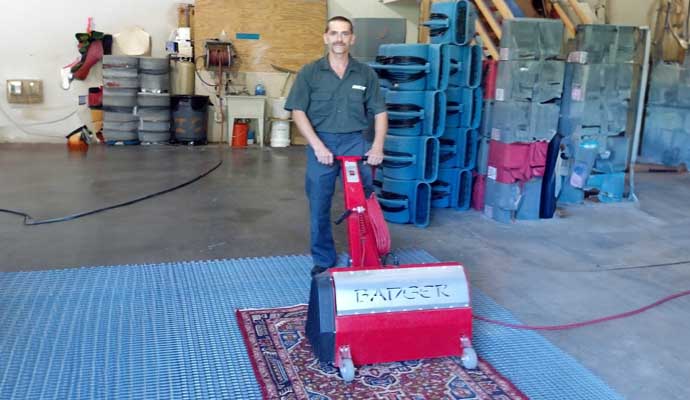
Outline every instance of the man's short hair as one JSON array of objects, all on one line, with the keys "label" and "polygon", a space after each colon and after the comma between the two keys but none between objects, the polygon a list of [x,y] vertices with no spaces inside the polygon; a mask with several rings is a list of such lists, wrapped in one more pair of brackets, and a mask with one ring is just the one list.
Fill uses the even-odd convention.
[{"label": "man's short hair", "polygon": [[329,26],[330,22],[335,21],[340,21],[348,23],[350,27],[350,32],[354,34],[354,31],[353,24],[351,20],[343,16],[335,16],[329,19],[328,20],[325,29],[324,33],[328,33],[329,29]]}]

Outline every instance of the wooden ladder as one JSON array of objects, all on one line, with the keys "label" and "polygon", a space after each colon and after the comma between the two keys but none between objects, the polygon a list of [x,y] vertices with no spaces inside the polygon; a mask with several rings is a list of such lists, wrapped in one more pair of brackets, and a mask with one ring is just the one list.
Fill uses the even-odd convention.
[{"label": "wooden ladder", "polygon": [[[478,17],[475,24],[476,33],[481,37],[485,53],[495,60],[499,60],[499,49],[502,32],[502,20],[515,18],[515,15],[505,0],[470,0],[478,10]],[[581,23],[588,24],[592,22],[588,15],[579,7],[577,0],[546,0],[546,4],[551,6],[546,9],[547,13],[555,15],[563,21],[568,37],[571,38],[575,36],[576,25],[564,10],[560,1],[567,1],[574,11]],[[537,13],[528,0],[512,0],[527,17],[537,17]],[[420,4],[420,21],[425,21],[429,19],[431,4],[439,0],[422,0]],[[421,29],[421,23],[418,37],[419,43],[426,43],[428,39],[428,29]]]}]

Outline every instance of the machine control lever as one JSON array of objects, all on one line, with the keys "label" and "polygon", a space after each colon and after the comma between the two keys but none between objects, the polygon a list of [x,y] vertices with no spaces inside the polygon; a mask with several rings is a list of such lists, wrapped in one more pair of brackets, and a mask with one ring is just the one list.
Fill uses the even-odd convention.
[{"label": "machine control lever", "polygon": [[335,225],[339,225],[353,213],[353,210],[347,209],[335,222],[334,221]]}]

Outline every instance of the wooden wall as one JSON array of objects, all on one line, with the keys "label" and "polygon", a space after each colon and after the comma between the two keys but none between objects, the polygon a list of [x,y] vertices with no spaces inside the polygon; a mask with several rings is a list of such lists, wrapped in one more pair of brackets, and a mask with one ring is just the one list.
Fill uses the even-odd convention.
[{"label": "wooden wall", "polygon": [[[322,36],[327,18],[327,0],[196,0],[194,12],[195,55],[203,55],[203,43],[205,39],[217,38],[224,29],[239,55],[233,70],[252,72],[275,72],[271,64],[290,69],[297,70],[303,65],[322,56],[325,52]],[[235,38],[237,33],[259,34],[260,38],[256,40]]]}]

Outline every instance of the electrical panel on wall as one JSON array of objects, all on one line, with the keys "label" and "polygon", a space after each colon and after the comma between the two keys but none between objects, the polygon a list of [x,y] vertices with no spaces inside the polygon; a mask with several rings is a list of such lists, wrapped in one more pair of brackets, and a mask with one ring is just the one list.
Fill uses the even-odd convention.
[{"label": "electrical panel on wall", "polygon": [[383,44],[401,43],[405,43],[406,33],[406,20],[402,18],[354,18],[353,22],[355,29],[355,34],[357,39],[352,49],[352,56],[362,62],[370,62],[374,61],[378,53],[379,46]]},{"label": "electrical panel on wall", "polygon": [[24,79],[14,79],[12,80],[7,80],[7,90],[6,94],[8,103],[13,104],[35,104],[43,102],[42,80]]}]

